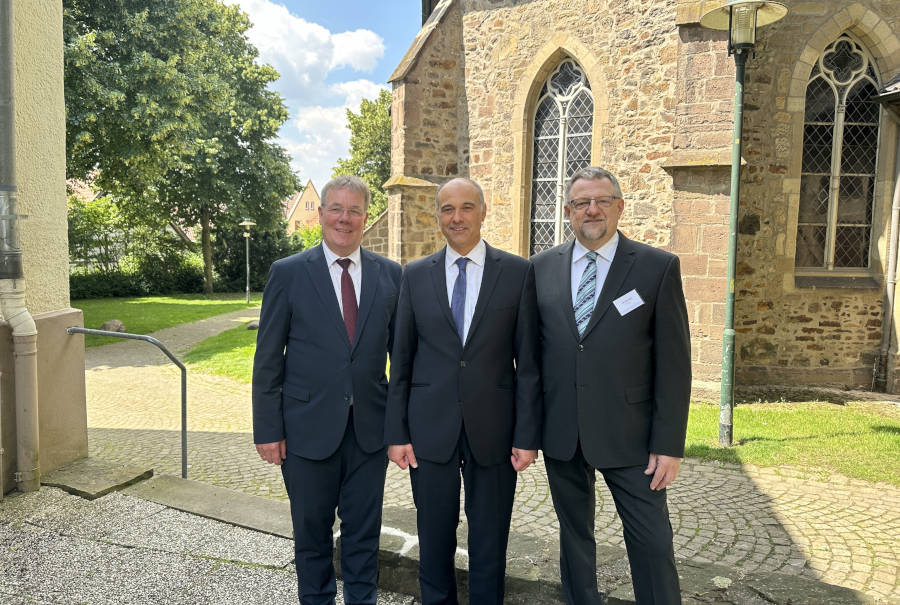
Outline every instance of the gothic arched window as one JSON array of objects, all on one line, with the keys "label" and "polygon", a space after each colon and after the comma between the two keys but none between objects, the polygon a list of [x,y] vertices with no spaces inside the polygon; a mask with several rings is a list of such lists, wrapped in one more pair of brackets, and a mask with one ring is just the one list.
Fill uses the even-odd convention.
[{"label": "gothic arched window", "polygon": [[796,269],[834,269],[865,268],[869,267],[879,123],[879,106],[870,99],[877,94],[879,86],[872,60],[859,43],[843,34],[823,52],[812,71],[806,94],[801,183],[795,262]]},{"label": "gothic arched window", "polygon": [[566,181],[573,173],[590,164],[593,117],[593,97],[585,73],[577,63],[566,59],[551,73],[538,98],[534,124],[532,185],[531,192],[530,254],[536,253],[572,238],[573,232],[563,212]]}]

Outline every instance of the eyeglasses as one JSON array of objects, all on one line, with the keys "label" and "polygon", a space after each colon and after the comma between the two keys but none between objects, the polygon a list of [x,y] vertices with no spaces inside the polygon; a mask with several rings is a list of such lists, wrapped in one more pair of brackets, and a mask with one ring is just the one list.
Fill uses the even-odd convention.
[{"label": "eyeglasses", "polygon": [[364,216],[365,212],[361,207],[355,206],[346,209],[342,206],[338,205],[330,206],[325,208],[325,212],[334,217],[341,217],[346,211],[352,218],[359,218]]},{"label": "eyeglasses", "polygon": [[592,202],[596,203],[597,207],[603,209],[609,209],[619,198],[617,197],[603,196],[594,198],[588,197],[574,198],[568,202],[573,209],[577,211],[585,211],[588,209]]}]

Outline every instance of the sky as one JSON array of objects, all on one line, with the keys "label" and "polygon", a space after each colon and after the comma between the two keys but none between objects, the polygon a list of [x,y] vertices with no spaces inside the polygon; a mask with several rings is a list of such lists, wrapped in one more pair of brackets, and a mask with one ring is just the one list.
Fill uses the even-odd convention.
[{"label": "sky", "polygon": [[249,40],[260,52],[259,60],[275,67],[282,76],[271,86],[284,97],[290,116],[281,129],[279,143],[286,148],[292,159],[292,166],[304,185],[311,178],[318,192],[327,181],[338,159],[348,155],[350,133],[346,126],[346,108],[358,112],[361,99],[374,99],[382,88],[390,90],[387,80],[408,49],[421,25],[421,0],[230,0],[248,14],[253,25],[248,34]]}]

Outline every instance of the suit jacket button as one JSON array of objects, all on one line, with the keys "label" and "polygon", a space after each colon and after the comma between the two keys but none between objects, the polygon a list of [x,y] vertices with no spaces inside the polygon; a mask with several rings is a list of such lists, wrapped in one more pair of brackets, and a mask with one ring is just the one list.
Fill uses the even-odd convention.
[{"label": "suit jacket button", "polygon": [[460,367],[465,368],[466,366],[466,361],[462,360],[460,362]]},{"label": "suit jacket button", "polygon": [[580,344],[578,346],[578,350],[580,351],[584,351],[584,345]]}]

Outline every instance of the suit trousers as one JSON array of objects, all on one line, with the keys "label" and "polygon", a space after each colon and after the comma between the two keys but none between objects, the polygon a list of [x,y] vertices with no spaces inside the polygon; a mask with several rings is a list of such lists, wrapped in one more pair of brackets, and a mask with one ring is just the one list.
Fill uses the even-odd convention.
[{"label": "suit trousers", "polygon": [[[645,466],[599,469],[611,493],[623,527],[637,605],[664,605],[681,603],[680,588],[674,559],[673,536],[667,507],[665,490],[653,491],[649,487],[652,476],[644,475]],[[560,564],[564,595],[567,605],[592,605],[602,602],[597,589],[595,526],[595,470],[585,460],[579,443],[572,460],[564,461],[544,456],[552,498],[560,526]]]},{"label": "suit trousers", "polygon": [[340,521],[340,557],[345,604],[375,604],[378,569],[378,554],[383,496],[387,459],[383,449],[370,454],[360,448],[355,436],[352,409],[342,442],[336,452],[324,460],[312,460],[288,453],[282,465],[283,476],[290,501],[295,543],[295,561],[298,579],[299,601],[304,605],[329,605],[335,603],[336,585],[333,558],[333,526],[336,508]]},{"label": "suit trousers", "polygon": [[411,484],[416,507],[420,554],[419,579],[423,605],[456,605],[458,601],[455,574],[456,529],[459,523],[459,512],[461,477],[465,487],[465,511],[468,524],[469,586],[469,603],[480,605],[503,604],[507,543],[517,476],[509,461],[494,465],[482,466],[474,459],[463,429],[451,460],[441,464],[418,458],[418,469],[411,469]]}]

